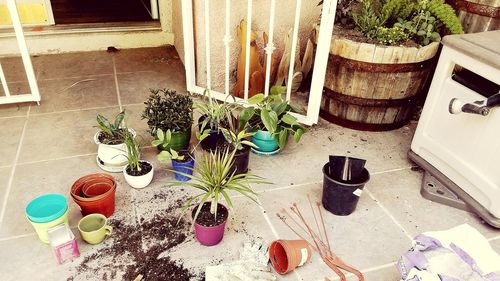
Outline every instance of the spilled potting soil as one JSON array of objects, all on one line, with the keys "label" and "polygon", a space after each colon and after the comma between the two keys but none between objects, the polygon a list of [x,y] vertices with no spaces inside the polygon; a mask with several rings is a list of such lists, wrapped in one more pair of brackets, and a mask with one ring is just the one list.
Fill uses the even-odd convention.
[{"label": "spilled potting soil", "polygon": [[[170,280],[174,281],[197,280],[203,280],[203,276],[198,276],[184,266],[182,260],[173,260],[165,253],[169,250],[186,241],[190,236],[189,231],[190,223],[182,219],[177,225],[178,215],[177,209],[185,202],[179,198],[172,206],[162,210],[154,210],[155,215],[149,219],[143,218],[135,224],[128,222],[124,219],[110,219],[110,223],[113,227],[113,233],[111,237],[93,251],[88,253],[82,257],[74,275],[67,280],[79,280],[88,277],[97,278],[101,280],[134,280],[137,276],[142,275],[144,280]],[[162,196],[155,195],[152,200],[165,198],[167,201],[168,195]]]}]

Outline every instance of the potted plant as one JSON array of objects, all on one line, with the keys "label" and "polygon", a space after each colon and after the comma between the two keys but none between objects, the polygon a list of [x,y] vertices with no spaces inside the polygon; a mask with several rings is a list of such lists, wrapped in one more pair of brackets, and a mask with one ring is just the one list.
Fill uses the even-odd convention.
[{"label": "potted plant", "polygon": [[123,172],[125,179],[129,185],[135,188],[140,189],[145,187],[149,185],[152,181],[154,172],[153,165],[148,161],[144,160],[140,160],[140,145],[134,137],[130,132],[126,131],[125,136],[125,144],[127,148],[127,156],[128,164],[123,168]]},{"label": "potted plant", "polygon": [[305,129],[290,112],[298,112],[289,102],[283,100],[282,95],[285,88],[281,86],[273,86],[270,91],[267,97],[262,94],[258,94],[247,100],[251,104],[256,105],[256,107],[248,107],[242,113],[239,119],[239,125],[240,129],[248,122],[255,133],[252,138],[252,142],[259,148],[254,152],[270,155],[276,153],[285,148],[287,141],[289,135],[293,135],[295,142],[299,142],[301,137],[305,131]]},{"label": "potted plant", "polygon": [[451,33],[463,33],[462,27],[452,7],[440,0],[368,0],[350,1],[342,0],[337,7],[337,18],[332,41],[320,112],[322,117],[330,121],[350,128],[375,131],[395,129],[404,125],[409,121],[419,101],[424,98],[430,75],[435,67],[439,43],[442,36]]},{"label": "potted plant", "polygon": [[194,204],[191,214],[193,221],[196,237],[202,245],[210,246],[218,244],[222,239],[224,234],[225,224],[229,215],[227,207],[220,203],[223,198],[229,207],[233,209],[233,203],[230,196],[236,192],[241,194],[257,203],[256,194],[249,185],[256,184],[266,183],[262,178],[251,174],[242,174],[236,175],[233,169],[231,173],[231,167],[236,150],[231,151],[227,150],[223,151],[216,150],[204,155],[204,161],[200,164],[196,166],[194,174],[184,174],[192,180],[185,183],[176,182],[169,184],[172,186],[181,186],[188,185],[201,191],[200,194],[191,197],[187,200],[182,209],[183,215]]},{"label": "potted plant", "polygon": [[94,140],[98,147],[97,164],[98,162],[99,167],[108,172],[120,172],[127,163],[126,157],[116,157],[120,155],[126,156],[126,146],[124,142],[126,132],[130,132],[133,137],[135,137],[135,131],[131,129],[127,129],[121,126],[125,116],[125,112],[123,111],[115,116],[114,122],[110,122],[107,118],[99,114],[97,116],[97,126],[100,130],[94,136]]},{"label": "potted plant", "polygon": [[189,145],[191,134],[191,129],[193,121],[193,103],[192,98],[188,95],[180,94],[173,90],[161,89],[151,89],[151,94],[145,103],[146,107],[143,112],[142,118],[146,119],[152,136],[156,137],[158,129],[165,131],[171,130],[171,139],[168,145],[164,143],[157,142],[156,147],[160,150],[167,150],[170,148],[177,150],[186,149]]},{"label": "potted plant", "polygon": [[[174,171],[174,176],[176,180],[181,181],[187,181],[191,178],[185,176],[179,172],[190,174],[192,174],[194,166],[195,159],[195,155],[194,153],[199,144],[207,137],[209,136],[209,130],[206,130],[202,133],[196,131],[196,138],[198,139],[198,143],[193,146],[192,150],[183,149],[178,151],[173,148],[171,148],[162,151],[157,155],[157,159],[162,162],[166,162],[171,161],[172,168]],[[153,146],[155,146],[159,143],[163,143],[168,146],[172,139],[172,134],[170,130],[165,131],[164,133],[162,129],[158,129],[156,139],[152,143]]]},{"label": "potted plant", "polygon": [[212,98],[208,89],[204,90],[204,97],[205,95],[209,102],[199,102],[195,103],[195,108],[202,114],[198,121],[198,127],[200,132],[203,132],[208,129],[210,133],[208,137],[201,142],[201,147],[207,151],[212,151],[216,149],[218,142],[222,141],[224,138],[220,128],[228,128],[233,121],[233,117],[232,113],[240,108],[240,105],[236,103],[231,103],[227,102],[227,98],[232,97],[234,100],[234,97],[228,95],[225,101],[220,102]]},{"label": "potted plant", "polygon": [[220,150],[229,149],[230,152],[234,151],[233,167],[232,170],[234,170],[236,174],[243,174],[248,172],[249,156],[251,148],[258,149],[256,145],[249,140],[255,133],[248,131],[244,128],[238,131],[233,125],[229,129],[221,128],[225,141],[218,147]]}]

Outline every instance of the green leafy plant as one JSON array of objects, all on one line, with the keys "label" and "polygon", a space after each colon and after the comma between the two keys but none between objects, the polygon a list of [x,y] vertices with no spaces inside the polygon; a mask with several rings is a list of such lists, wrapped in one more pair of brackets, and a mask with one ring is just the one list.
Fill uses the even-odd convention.
[{"label": "green leafy plant", "polygon": [[204,92],[203,96],[207,98],[208,102],[204,101],[195,103],[195,107],[202,115],[202,119],[200,125],[200,131],[204,131],[205,129],[218,130],[221,128],[226,128],[230,126],[233,121],[233,117],[232,113],[238,110],[241,106],[233,100],[233,104],[227,101],[228,98],[235,98],[229,94],[223,102],[220,102],[212,98],[210,92],[207,88]]},{"label": "green leafy plant", "polygon": [[257,148],[258,148],[255,144],[250,141],[249,138],[255,134],[255,132],[249,132],[245,130],[242,130],[238,132],[236,132],[232,130],[224,128],[220,128],[227,142],[232,148],[237,150],[241,150],[246,146]]},{"label": "green leafy plant", "polygon": [[[201,133],[197,131],[196,134],[196,138],[198,139],[198,143],[194,146],[191,151],[183,151],[179,152],[171,148],[167,150],[163,150],[157,155],[157,159],[162,162],[167,162],[171,160],[184,161],[190,156],[194,154],[194,152],[202,140],[209,136],[210,130],[207,129]],[[164,133],[162,129],[158,129],[156,137],[152,142],[153,146],[163,145],[166,147],[169,145],[172,137],[172,133],[169,129]]]},{"label": "green leafy plant", "polygon": [[98,127],[101,132],[99,136],[99,141],[104,144],[110,144],[110,145],[123,143],[125,135],[126,130],[122,127],[122,123],[125,117],[125,113],[126,112],[122,111],[115,116],[114,122],[110,122],[107,118],[99,114],[97,116],[97,121]]},{"label": "green leafy plant", "polygon": [[143,102],[146,106],[141,117],[147,120],[151,135],[155,137],[157,129],[162,129],[164,132],[168,130],[178,132],[190,130],[193,122],[193,100],[188,94],[180,94],[173,90],[161,89],[151,89],[151,94],[146,102]]},{"label": "green leafy plant", "polygon": [[131,171],[139,172],[141,171],[141,167],[139,163],[140,161],[140,146],[138,142],[135,138],[134,134],[129,131],[130,130],[125,130],[124,133],[125,137],[124,140],[127,150],[126,149],[127,154],[126,159],[127,157],[129,167]]},{"label": "green leafy plant", "polygon": [[442,0],[360,0],[356,6],[352,9],[352,18],[357,28],[368,38],[376,40],[380,43],[385,44],[396,44],[404,41],[410,39],[421,45],[426,45],[436,41],[440,41],[441,35],[445,33],[444,26],[450,32],[454,34],[464,33],[461,24],[453,8]]},{"label": "green leafy plant", "polygon": [[217,150],[208,154],[204,154],[204,158],[202,162],[195,167],[193,175],[185,173],[176,172],[192,179],[191,181],[183,182],[175,182],[168,184],[171,186],[183,186],[187,185],[200,191],[200,193],[189,198],[184,205],[182,209],[182,215],[194,204],[198,206],[194,216],[193,224],[196,220],[202,207],[205,202],[211,202],[210,212],[214,215],[214,221],[217,216],[217,205],[223,198],[230,208],[233,208],[233,203],[230,196],[232,191],[243,195],[258,204],[257,199],[257,195],[252,189],[250,184],[259,184],[268,183],[261,177],[250,174],[242,174],[236,175],[232,165],[233,160],[236,150],[230,152],[228,149],[223,152]]},{"label": "green leafy plant", "polygon": [[248,123],[252,126],[253,130],[266,130],[275,138],[281,150],[285,147],[289,135],[292,134],[294,138],[295,142],[299,142],[305,130],[305,129],[291,113],[294,112],[299,112],[299,110],[295,108],[288,102],[283,100],[282,95],[286,87],[274,86],[271,89],[267,97],[262,94],[257,94],[248,100],[249,104],[256,105],[256,107],[249,107],[243,110],[239,119],[239,127],[240,129]]}]

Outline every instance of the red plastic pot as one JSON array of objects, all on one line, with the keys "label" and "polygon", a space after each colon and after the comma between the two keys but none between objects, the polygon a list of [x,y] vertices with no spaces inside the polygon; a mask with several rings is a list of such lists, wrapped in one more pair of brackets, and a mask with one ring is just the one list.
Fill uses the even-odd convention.
[{"label": "red plastic pot", "polygon": [[83,216],[94,213],[100,213],[107,217],[111,216],[114,212],[115,208],[115,203],[116,183],[113,176],[105,174],[90,174],[79,179],[72,185],[71,192],[73,200],[79,205]]},{"label": "red plastic pot", "polygon": [[[195,227],[195,235],[197,239],[202,245],[209,246],[213,246],[218,244],[222,240],[224,235],[225,225],[227,221],[227,217],[226,220],[219,224],[215,226],[208,227],[202,225],[195,222],[194,229]],[[197,207],[195,207],[192,212],[192,218],[195,215]],[[227,212],[227,208],[221,204],[217,204],[220,206]]]},{"label": "red plastic pot", "polygon": [[306,240],[275,240],[270,246],[269,250],[269,254],[270,260],[275,270],[280,274],[285,274],[289,272],[311,260],[312,254],[312,250]]},{"label": "red plastic pot", "polygon": [[[94,201],[103,198],[109,194],[105,193],[90,197],[84,195],[84,189],[88,188],[92,185],[110,185],[116,188],[116,183],[114,177],[110,175],[101,173],[94,174],[90,174],[80,178],[72,185],[71,190],[71,195],[75,200],[84,201]],[[108,189],[108,192],[111,192],[111,189]]]}]

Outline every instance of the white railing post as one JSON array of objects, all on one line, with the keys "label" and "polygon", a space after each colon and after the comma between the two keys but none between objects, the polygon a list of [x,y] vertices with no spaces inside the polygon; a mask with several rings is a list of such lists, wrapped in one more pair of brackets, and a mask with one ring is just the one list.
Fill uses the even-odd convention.
[{"label": "white railing post", "polygon": [[329,55],[330,47],[334,24],[337,1],[335,0],[324,0],[319,31],[315,58],[310,92],[308,103],[307,123],[312,124],[317,123],[319,117],[319,113],[322,95]]},{"label": "white railing post", "polygon": [[295,57],[297,42],[298,33],[300,18],[301,5],[302,1],[301,0],[297,0],[296,5],[294,24],[293,35],[292,40],[289,69],[287,84],[286,100],[290,102],[291,96],[291,92],[292,88],[294,71],[295,63]]},{"label": "white railing post", "polygon": [[250,49],[251,35],[252,29],[251,31],[252,17],[252,0],[248,0],[247,7],[247,24],[246,37],[246,41],[245,46],[246,44],[245,61],[245,69],[244,98],[245,102],[248,98],[249,86],[249,80],[250,72],[249,74],[250,68],[249,70],[250,62]]},{"label": "white railing post", "polygon": [[2,84],[4,91],[6,97],[10,97],[10,92],[7,84],[6,77],[5,77],[1,63],[0,64],[0,81]]},{"label": "white railing post", "polygon": [[210,91],[211,89],[211,63],[210,58],[211,54],[210,45],[210,17],[209,8],[210,4],[209,0],[204,0],[205,24],[205,40],[206,62],[206,86]]},{"label": "white railing post", "polygon": [[229,45],[232,40],[231,38],[230,31],[230,1],[232,0],[226,0],[225,5],[225,35],[223,40],[225,48],[225,94],[228,95],[230,94],[229,83],[230,83],[229,78],[230,80],[230,69],[229,71],[230,63],[230,52]]},{"label": "white railing post", "polygon": [[187,91],[191,92],[195,92],[196,86],[196,75],[194,35],[193,21],[193,17],[192,0],[182,0],[181,3],[182,13],[182,17],[184,45],[184,59],[186,78],[186,87]]},{"label": "white railing post", "polygon": [[274,31],[275,6],[275,0],[271,0],[270,14],[269,25],[269,36],[268,41],[269,39],[267,46],[265,47],[265,51],[267,55],[266,67],[265,90],[265,96],[269,96],[269,90],[271,73],[271,69],[272,55],[274,51],[274,45],[273,41]]},{"label": "white railing post", "polygon": [[40,102],[40,95],[35,73],[34,72],[33,67],[27,46],[24,35],[22,26],[18,12],[17,7],[15,0],[7,0],[7,5],[12,22],[18,44],[22,59],[24,67],[28,79],[29,87],[30,85],[31,94],[33,97],[32,101]]}]

